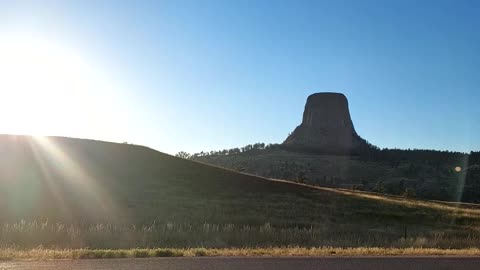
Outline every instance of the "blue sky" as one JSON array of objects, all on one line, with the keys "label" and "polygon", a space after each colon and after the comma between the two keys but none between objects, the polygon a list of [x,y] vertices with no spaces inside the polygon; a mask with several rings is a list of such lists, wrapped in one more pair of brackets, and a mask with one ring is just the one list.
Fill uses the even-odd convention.
[{"label": "blue sky", "polygon": [[[18,34],[51,41],[78,53],[91,65],[107,72],[106,80],[119,89],[109,95],[118,95],[126,101],[121,107],[122,114],[110,111],[110,118],[121,117],[122,129],[113,136],[94,130],[84,134],[58,131],[56,135],[84,137],[141,144],[169,153],[230,148],[256,142],[279,143],[300,123],[305,102],[309,94],[325,91],[342,92],[348,97],[352,117],[357,133],[379,147],[418,148],[465,151],[480,150],[480,30],[480,1],[199,1],[41,1],[0,1],[0,35]],[[106,98],[102,102],[115,102]]]}]

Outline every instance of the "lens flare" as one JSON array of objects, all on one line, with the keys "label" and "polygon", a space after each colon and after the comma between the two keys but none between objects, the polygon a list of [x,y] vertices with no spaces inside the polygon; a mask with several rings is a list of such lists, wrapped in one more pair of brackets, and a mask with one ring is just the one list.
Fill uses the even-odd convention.
[{"label": "lens flare", "polygon": [[125,94],[112,83],[113,79],[108,76],[107,72],[77,50],[70,48],[59,42],[28,36],[8,36],[0,36],[0,133],[13,134],[67,136],[85,138],[104,138],[112,141],[118,140],[119,134],[126,132],[125,123],[127,108]]}]

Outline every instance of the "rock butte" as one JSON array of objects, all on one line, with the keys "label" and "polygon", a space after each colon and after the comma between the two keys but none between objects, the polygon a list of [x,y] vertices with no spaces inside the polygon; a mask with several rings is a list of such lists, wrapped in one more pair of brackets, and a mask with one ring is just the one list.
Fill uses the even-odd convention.
[{"label": "rock butte", "polygon": [[311,150],[323,152],[347,154],[366,143],[355,131],[350,115],[347,98],[342,93],[335,93],[325,92],[313,94],[309,96],[306,103],[302,122],[287,138],[282,144],[290,148],[305,150]]}]

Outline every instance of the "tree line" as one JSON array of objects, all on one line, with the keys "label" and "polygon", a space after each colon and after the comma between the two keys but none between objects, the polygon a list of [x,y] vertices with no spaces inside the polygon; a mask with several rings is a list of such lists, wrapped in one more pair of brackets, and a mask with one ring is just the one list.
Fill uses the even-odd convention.
[{"label": "tree line", "polygon": [[228,149],[219,150],[205,151],[207,152],[202,151],[197,153],[190,154],[190,153],[183,151],[178,152],[175,156],[182,158],[189,159],[195,159],[200,157],[211,156],[224,156],[244,154],[249,154],[260,153],[265,150],[273,150],[282,148],[277,144],[253,143],[255,144],[249,144],[245,146]]}]

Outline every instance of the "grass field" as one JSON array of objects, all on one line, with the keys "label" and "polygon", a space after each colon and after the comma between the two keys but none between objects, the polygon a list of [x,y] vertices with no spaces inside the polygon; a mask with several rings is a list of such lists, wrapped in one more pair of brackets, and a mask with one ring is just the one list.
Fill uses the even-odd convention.
[{"label": "grass field", "polygon": [[16,136],[2,136],[0,140],[0,242],[3,248],[18,250],[30,250],[40,246],[46,249],[70,249],[193,248],[223,249],[228,248],[262,248],[298,246],[304,248],[329,246],[333,248],[359,247],[364,248],[433,248],[450,249],[480,247],[480,209],[475,205],[457,205],[329,188],[319,188],[282,181],[274,181],[173,157],[141,146],[62,138],[36,138]]}]

